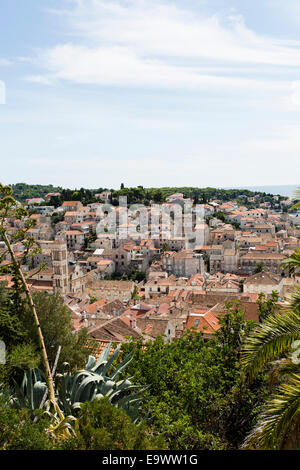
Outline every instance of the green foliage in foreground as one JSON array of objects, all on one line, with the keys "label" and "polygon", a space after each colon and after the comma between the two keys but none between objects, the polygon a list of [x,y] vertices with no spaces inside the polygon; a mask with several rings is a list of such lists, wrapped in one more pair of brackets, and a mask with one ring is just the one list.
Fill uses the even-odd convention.
[{"label": "green foliage in foreground", "polygon": [[130,343],[123,346],[124,354],[130,350],[134,352],[133,359],[128,369],[137,384],[151,384],[146,394],[143,409],[144,416],[151,416],[151,425],[155,431],[163,435],[169,448],[174,450],[219,449],[228,449],[239,448],[247,434],[256,422],[262,403],[267,393],[267,389],[264,376],[258,376],[255,382],[246,387],[240,365],[240,352],[243,339],[249,332],[253,325],[244,321],[243,314],[239,307],[228,305],[228,310],[221,320],[222,326],[214,340],[205,341],[200,333],[190,332],[174,342],[165,342],[163,338],[159,338],[143,347],[141,342]]},{"label": "green foliage in foreground", "polygon": [[[66,416],[75,416],[82,403],[100,400],[105,397],[114,406],[123,409],[134,422],[139,422],[139,411],[145,387],[134,385],[128,377],[120,379],[120,375],[128,366],[132,358],[132,352],[120,362],[116,362],[120,347],[116,349],[110,357],[111,345],[105,348],[100,357],[97,360],[91,355],[84,369],[72,372],[66,363],[66,372],[55,375],[54,384],[55,396],[60,408]],[[29,410],[31,418],[34,418],[34,414],[37,409],[42,409],[49,411],[50,402],[46,400],[48,389],[41,371],[37,370],[26,370],[20,386],[14,378],[12,387],[0,385],[0,395],[8,396],[8,403],[15,408],[24,408]]]},{"label": "green foliage in foreground", "polygon": [[131,360],[131,353],[127,356],[119,363],[115,367],[112,365],[118,356],[120,348],[116,349],[113,354],[109,357],[111,346],[110,344],[102,353],[98,360],[90,356],[84,370],[80,370],[73,373],[69,371],[57,376],[57,387],[58,401],[65,414],[69,415],[73,415],[83,402],[92,402],[106,397],[111,404],[126,411],[130,418],[135,422],[139,420],[139,409],[145,388],[138,386],[132,384],[131,380],[127,377],[120,379],[120,375],[128,366]]},{"label": "green foliage in foreground", "polygon": [[[0,367],[0,382],[9,382],[11,378],[22,379],[25,369],[29,368],[34,369],[41,365],[41,352],[37,332],[31,318],[31,312],[24,301],[15,302],[15,293],[5,288],[4,284],[0,282],[0,340],[5,341],[7,352],[7,364]],[[62,370],[64,362],[68,362],[71,368],[82,367],[85,363],[89,354],[87,333],[86,329],[82,329],[77,335],[72,332],[71,313],[58,295],[50,295],[46,293],[37,293],[33,297],[39,318],[51,367],[53,367],[59,346],[62,346],[57,368],[58,372]]]},{"label": "green foliage in foreground", "polygon": [[[65,306],[59,295],[50,295],[46,293],[36,293],[33,298],[39,318],[40,323],[43,333],[49,360],[51,367],[53,366],[59,345],[63,347],[59,358],[57,370],[62,370],[63,364],[67,361],[72,368],[84,365],[89,355],[88,348],[86,347],[88,335],[86,329],[82,329],[75,335],[72,330],[71,314],[69,309]],[[38,340],[36,330],[32,324],[29,311],[25,309],[23,318],[23,324],[28,335],[38,347]]]},{"label": "green foliage in foreground", "polygon": [[[100,392],[98,398],[85,405],[71,407],[66,413],[72,412],[78,419],[79,430],[76,436],[62,442],[54,443],[53,448],[60,446],[67,448],[109,449],[120,448],[129,449],[166,447],[173,450],[220,449],[230,449],[239,448],[247,434],[254,426],[263,401],[267,393],[264,376],[259,376],[249,386],[245,385],[240,365],[240,351],[243,340],[248,334],[253,325],[244,320],[244,315],[238,305],[227,304],[227,311],[220,320],[222,325],[214,340],[205,341],[202,334],[191,331],[175,342],[165,342],[163,338],[159,338],[143,347],[142,342],[128,343],[122,347],[123,362],[118,359],[116,354],[103,360],[100,365],[90,362],[86,369],[90,374],[82,376],[82,381],[70,381],[69,387],[61,388],[65,379],[66,383],[72,376],[65,376],[56,387],[58,395],[65,396],[70,405],[90,399],[89,392],[94,392],[94,385],[99,382],[100,387],[104,386],[105,393]],[[149,385],[149,389],[143,391],[143,401],[139,404],[139,415],[143,423],[136,428],[128,409],[121,410],[122,403],[114,402],[112,395],[123,385],[129,385],[128,393],[140,392],[140,387]],[[100,367],[107,380],[94,377],[96,373],[95,367]],[[109,424],[103,429],[106,415],[111,416]],[[106,393],[105,399],[115,406],[103,404],[103,397]],[[127,382],[128,375],[132,376],[130,380],[133,384]],[[133,354],[129,362],[128,353]],[[146,424],[148,430],[142,431]],[[131,385],[138,386],[136,391]],[[73,394],[71,401],[69,391]],[[123,373],[124,364],[127,370]],[[123,431],[128,433],[119,436]],[[134,398],[140,401],[140,396]]]},{"label": "green foliage in foreground", "polygon": [[277,303],[279,298],[279,295],[277,291],[272,291],[272,292],[271,296],[267,296],[262,292],[260,293],[257,301],[258,307],[259,320],[261,322],[265,321],[268,317],[275,314],[278,309]]},{"label": "green foliage in foreground", "polygon": [[266,404],[260,417],[260,421],[249,435],[246,442],[249,447],[256,447],[267,449],[287,448],[300,449],[300,366],[299,362],[300,328],[300,291],[298,287],[287,304],[292,306],[298,297],[298,308],[292,309],[285,312],[280,311],[270,316],[260,325],[256,327],[245,343],[243,354],[243,363],[250,380],[256,377],[266,366],[273,367],[276,387],[273,394]]},{"label": "green foliage in foreground", "polygon": [[58,448],[98,450],[129,449],[156,449],[165,448],[164,440],[141,423],[137,426],[141,401],[145,388],[140,386],[133,385],[127,377],[119,380],[119,376],[129,364],[131,359],[132,353],[115,365],[119,350],[118,348],[109,358],[110,348],[109,346],[97,361],[91,355],[84,370],[73,373],[69,371],[63,374],[59,374],[55,383],[55,388],[59,405],[64,414],[75,422],[75,432],[66,439],[56,438],[49,430],[52,423],[49,412],[49,402],[43,400],[47,387],[42,376],[39,371],[26,371],[20,387],[14,380],[14,389],[8,387],[2,388],[0,395],[0,433],[4,434],[0,442],[0,449],[54,449]]},{"label": "green foliage in foreground", "polygon": [[4,398],[0,396],[0,450],[49,450],[54,447],[54,443],[46,432],[46,428],[48,424],[48,420],[46,418],[42,418],[38,423],[34,423],[30,418],[29,410],[24,409],[20,410],[12,408],[8,405]]},{"label": "green foliage in foreground", "polygon": [[165,444],[161,436],[156,435],[145,425],[137,425],[133,423],[124,410],[112,406],[107,399],[84,404],[78,416],[76,437],[61,440],[50,435],[47,431],[50,423],[48,417],[38,412],[39,420],[36,422],[30,418],[28,410],[24,409],[15,409],[8,406],[4,399],[0,397],[0,450],[115,450],[148,450],[165,449]]},{"label": "green foliage in foreground", "polygon": [[124,410],[115,407],[110,404],[108,398],[104,398],[99,401],[95,401],[91,403],[85,403],[80,410],[78,418],[78,423],[77,436],[64,443],[64,448],[72,450],[157,450],[166,448],[165,444],[161,436],[154,435],[152,431],[144,425],[137,425],[132,422]]}]

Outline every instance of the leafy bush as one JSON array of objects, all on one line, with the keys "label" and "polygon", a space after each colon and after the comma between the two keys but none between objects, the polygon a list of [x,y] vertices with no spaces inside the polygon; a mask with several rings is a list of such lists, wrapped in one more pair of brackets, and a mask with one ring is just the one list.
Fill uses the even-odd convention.
[{"label": "leafy bush", "polygon": [[161,436],[155,436],[148,428],[143,425],[137,425],[133,423],[124,410],[115,407],[110,404],[108,398],[102,398],[101,400],[83,404],[79,413],[78,420],[77,436],[68,440],[64,445],[64,449],[81,450],[156,450],[165,449],[165,445]]},{"label": "leafy bush", "polygon": [[46,428],[48,422],[46,418],[40,419],[38,423],[34,423],[30,418],[29,412],[25,409],[17,410],[10,407],[4,397],[0,397],[0,450],[49,450],[54,448],[55,444],[47,433]]},{"label": "leafy bush", "polygon": [[173,450],[199,450],[236,449],[242,444],[244,437],[256,421],[266,393],[266,385],[264,376],[257,377],[257,381],[249,386],[245,385],[241,371],[240,358],[240,351],[243,339],[253,325],[245,322],[243,313],[238,306],[227,306],[228,310],[220,320],[222,326],[213,340],[205,341],[201,333],[190,332],[173,342],[167,342],[162,336],[144,346],[140,341],[123,345],[124,354],[131,350],[135,353],[127,372],[134,376],[134,382],[138,384],[151,384],[146,392],[141,411],[151,418],[151,427],[163,435],[169,448]]}]

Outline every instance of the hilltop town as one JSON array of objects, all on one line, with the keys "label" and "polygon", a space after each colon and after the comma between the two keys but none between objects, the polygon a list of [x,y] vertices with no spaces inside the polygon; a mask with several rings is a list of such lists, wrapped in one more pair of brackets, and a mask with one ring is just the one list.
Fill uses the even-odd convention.
[{"label": "hilltop town", "polygon": [[[166,340],[175,340],[192,328],[203,333],[205,338],[211,338],[219,328],[219,315],[225,310],[227,301],[238,300],[248,320],[259,321],[258,300],[261,291],[267,296],[277,291],[278,303],[282,302],[300,279],[299,275],[290,276],[282,270],[282,261],[300,247],[300,222],[299,211],[289,211],[293,201],[277,195],[262,199],[261,194],[243,195],[228,199],[210,199],[205,202],[180,192],[149,200],[143,207],[144,220],[136,207],[132,209],[123,203],[108,189],[94,195],[94,202],[85,204],[80,200],[68,200],[58,191],[20,201],[29,210],[30,218],[37,223],[25,235],[34,238],[39,249],[35,254],[27,258],[22,267],[32,292],[60,293],[71,314],[74,332],[87,327],[90,337],[98,342],[100,351],[108,342],[124,343],[130,338],[153,339],[162,334]],[[25,227],[26,219],[6,218],[8,236]],[[12,245],[16,258],[23,259],[25,247],[21,241]],[[2,273],[0,281],[6,281],[8,289],[12,283],[11,275]],[[108,221],[109,210],[114,212],[115,225],[112,230]],[[2,263],[2,267],[12,262],[8,253]],[[164,216],[169,207],[169,226],[166,227]],[[193,215],[196,205],[201,211],[200,219]],[[177,221],[183,230],[178,232]],[[174,207],[180,211],[174,216]],[[187,230],[188,224],[193,236]],[[0,243],[0,251],[5,249]]]}]

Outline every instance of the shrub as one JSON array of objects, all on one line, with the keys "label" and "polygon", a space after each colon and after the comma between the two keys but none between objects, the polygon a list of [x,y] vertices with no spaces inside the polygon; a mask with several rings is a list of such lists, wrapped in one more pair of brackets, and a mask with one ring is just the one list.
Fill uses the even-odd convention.
[{"label": "shrub", "polygon": [[166,448],[161,436],[156,436],[144,425],[138,425],[134,424],[124,410],[112,406],[107,398],[102,398],[101,400],[83,404],[78,416],[78,423],[77,436],[70,439],[65,443],[64,449],[83,450],[157,450]]}]

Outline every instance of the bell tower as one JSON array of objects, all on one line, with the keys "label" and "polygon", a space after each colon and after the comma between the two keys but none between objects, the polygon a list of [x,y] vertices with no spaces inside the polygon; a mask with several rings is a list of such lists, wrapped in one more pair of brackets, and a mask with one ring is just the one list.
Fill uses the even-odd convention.
[{"label": "bell tower", "polygon": [[69,289],[68,259],[67,258],[67,246],[65,241],[58,239],[54,241],[52,248],[52,259],[54,274],[54,291],[55,293],[59,292],[63,295],[67,294]]}]

